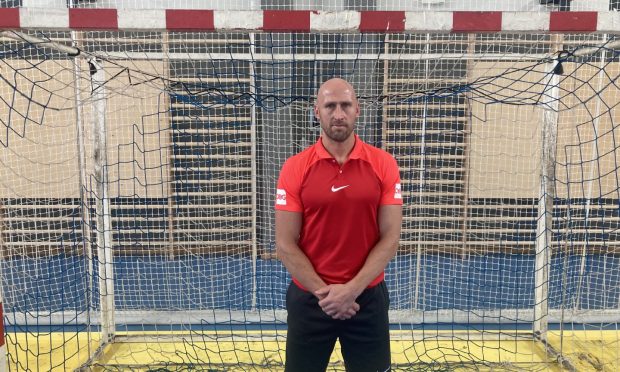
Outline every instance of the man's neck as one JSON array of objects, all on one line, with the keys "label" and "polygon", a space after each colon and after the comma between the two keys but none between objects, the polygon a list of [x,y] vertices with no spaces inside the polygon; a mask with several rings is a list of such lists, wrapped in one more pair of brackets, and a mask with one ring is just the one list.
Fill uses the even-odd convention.
[{"label": "man's neck", "polygon": [[355,145],[355,135],[351,134],[344,142],[335,141],[326,136],[325,135],[321,136],[322,144],[329,154],[333,156],[336,161],[341,165],[345,163]]}]

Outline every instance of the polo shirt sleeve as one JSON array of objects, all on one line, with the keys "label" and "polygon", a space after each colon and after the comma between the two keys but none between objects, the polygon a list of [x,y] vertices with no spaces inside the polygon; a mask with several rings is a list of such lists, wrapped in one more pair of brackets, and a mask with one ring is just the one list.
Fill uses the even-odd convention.
[{"label": "polo shirt sleeve", "polygon": [[381,173],[382,175],[382,193],[380,201],[380,205],[402,205],[403,203],[401,189],[401,184],[399,170],[396,160],[388,153],[384,151],[383,168]]},{"label": "polo shirt sleeve", "polygon": [[275,205],[276,210],[299,212],[303,212],[303,207],[300,196],[302,178],[295,161],[294,158],[289,158],[284,164],[280,173],[277,185]]}]

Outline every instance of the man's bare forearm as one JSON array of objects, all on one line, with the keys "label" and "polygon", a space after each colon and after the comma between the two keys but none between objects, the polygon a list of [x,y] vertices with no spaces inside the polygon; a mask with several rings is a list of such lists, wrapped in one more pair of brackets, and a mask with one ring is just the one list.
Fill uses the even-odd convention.
[{"label": "man's bare forearm", "polygon": [[320,288],[324,287],[326,284],[319,276],[314,269],[307,257],[296,244],[277,243],[276,246],[278,257],[291,275],[307,290],[313,293]]},{"label": "man's bare forearm", "polygon": [[362,291],[367,288],[370,283],[385,270],[388,264],[393,258],[395,256],[398,245],[398,241],[394,242],[390,239],[386,239],[378,242],[372,250],[366,260],[362,268],[354,278],[347,283],[358,296]]},{"label": "man's bare forearm", "polygon": [[277,255],[288,271],[305,289],[313,293],[320,288],[325,286],[325,282],[319,277],[311,263],[305,254],[298,245],[298,241],[302,223],[302,218],[301,213],[284,211],[276,211],[275,217],[276,233],[276,249]]},{"label": "man's bare forearm", "polygon": [[370,252],[363,266],[355,277],[350,281],[347,284],[359,294],[378,276],[384,271],[388,264],[396,254],[399,242],[402,222],[402,207],[398,205],[389,205],[387,206],[382,206],[379,212],[379,218],[380,238]]}]

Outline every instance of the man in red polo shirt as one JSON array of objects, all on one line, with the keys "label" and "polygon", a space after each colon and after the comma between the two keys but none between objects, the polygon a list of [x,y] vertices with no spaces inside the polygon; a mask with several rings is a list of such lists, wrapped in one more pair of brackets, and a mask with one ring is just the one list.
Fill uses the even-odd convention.
[{"label": "man in red polo shirt", "polygon": [[395,255],[399,240],[402,218],[402,200],[398,166],[391,154],[362,142],[354,132],[356,119],[360,116],[360,109],[353,87],[343,79],[330,79],[319,88],[314,112],[321,125],[321,136],[316,144],[287,160],[282,168],[278,182],[276,200],[276,247],[278,256],[293,278],[286,297],[288,331],[286,350],[286,372],[325,371],[337,339],[339,339],[347,371],[386,371],[390,369],[389,325],[388,312],[389,300],[384,278],[384,268]]}]

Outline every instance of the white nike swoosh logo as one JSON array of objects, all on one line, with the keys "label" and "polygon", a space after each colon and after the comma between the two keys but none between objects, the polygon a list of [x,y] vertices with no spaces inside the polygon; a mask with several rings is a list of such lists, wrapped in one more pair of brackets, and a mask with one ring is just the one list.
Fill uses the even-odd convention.
[{"label": "white nike swoosh logo", "polygon": [[336,187],[332,186],[331,189],[332,192],[336,192],[345,188],[351,185],[344,185],[346,186]]}]

